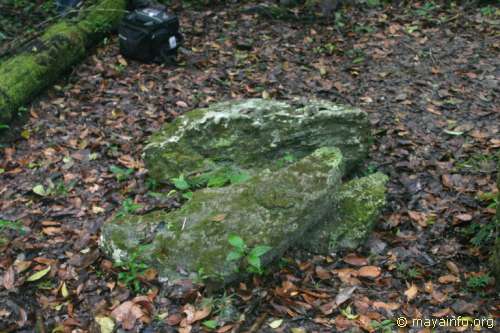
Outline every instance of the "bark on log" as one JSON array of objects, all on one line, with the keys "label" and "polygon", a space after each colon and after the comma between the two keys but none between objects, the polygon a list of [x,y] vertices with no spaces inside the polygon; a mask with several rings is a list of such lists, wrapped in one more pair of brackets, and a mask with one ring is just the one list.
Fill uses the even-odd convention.
[{"label": "bark on log", "polygon": [[45,88],[55,82],[59,77],[82,59],[88,49],[107,33],[117,26],[125,12],[127,0],[102,0],[95,5],[86,9],[75,22],[65,20],[51,26],[38,38],[22,51],[0,64],[0,123],[8,124],[12,121],[20,107],[28,103]]}]

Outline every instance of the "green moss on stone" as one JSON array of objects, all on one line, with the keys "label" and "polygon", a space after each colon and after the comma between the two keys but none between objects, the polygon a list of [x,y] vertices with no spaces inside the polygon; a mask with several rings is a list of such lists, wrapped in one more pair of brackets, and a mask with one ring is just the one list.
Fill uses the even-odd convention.
[{"label": "green moss on stone", "polygon": [[360,246],[372,230],[378,216],[385,203],[385,194],[386,190],[385,185],[388,179],[383,173],[376,173],[369,176],[352,180],[342,185],[341,189],[331,204],[331,214],[322,225],[316,226],[311,230],[309,235],[303,239],[300,246],[312,252],[327,254],[342,249],[355,249]]},{"label": "green moss on stone", "polygon": [[182,174],[186,175],[213,170],[223,165],[232,164],[243,169],[264,169],[273,167],[278,160],[291,151],[297,159],[306,156],[321,147],[338,146],[346,157],[346,166],[352,170],[366,157],[371,140],[368,120],[366,114],[359,109],[337,105],[327,101],[307,101],[294,105],[279,101],[256,99],[217,103],[205,109],[197,109],[179,117],[150,138],[149,143],[145,148],[144,155],[147,167],[152,177],[159,181],[167,181]]},{"label": "green moss on stone", "polygon": [[[275,259],[310,227],[324,216],[329,208],[342,176],[342,153],[337,149],[329,148],[322,149],[284,168],[274,172],[268,169],[262,170],[244,183],[220,188],[207,188],[195,192],[192,199],[180,209],[172,212],[155,212],[140,216],[131,215],[123,218],[117,218],[105,224],[102,231],[101,244],[104,250],[116,260],[125,257],[140,244],[152,244],[151,248],[143,256],[158,269],[162,277],[174,280],[183,276],[178,270],[187,272],[189,277],[194,277],[199,267],[203,267],[205,273],[213,277],[222,277],[227,282],[237,277],[235,270],[239,263],[225,261],[226,257],[232,249],[227,240],[230,234],[236,234],[243,238],[249,247],[260,245],[268,245],[274,248],[263,257],[264,265]],[[222,220],[213,217],[224,216]]]}]

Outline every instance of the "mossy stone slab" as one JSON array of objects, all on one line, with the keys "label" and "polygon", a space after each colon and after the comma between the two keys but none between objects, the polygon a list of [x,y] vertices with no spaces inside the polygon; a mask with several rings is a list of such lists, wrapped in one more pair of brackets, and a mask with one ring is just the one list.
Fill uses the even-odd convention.
[{"label": "mossy stone slab", "polygon": [[356,108],[338,105],[322,100],[311,100],[293,103],[273,100],[255,99],[242,100],[217,103],[206,108],[193,110],[164,126],[162,130],[152,136],[144,151],[145,162],[151,176],[158,181],[167,181],[182,174],[186,176],[198,173],[208,172],[228,164],[244,169],[259,169],[272,168],[276,161],[290,154],[296,159],[300,159],[321,147],[337,147],[342,151],[347,169],[352,169],[359,165],[367,156],[371,140],[369,122],[366,113]]},{"label": "mossy stone slab", "polygon": [[314,253],[327,254],[340,250],[353,250],[360,246],[368,236],[372,230],[380,213],[386,202],[386,184],[388,177],[381,173],[375,173],[368,176],[351,180],[342,185],[329,211],[329,216],[327,216],[322,224],[315,225],[309,233],[307,237],[302,238],[299,246]]},{"label": "mossy stone slab", "polygon": [[200,270],[214,281],[226,283],[239,277],[238,268],[245,272],[244,261],[227,261],[227,256],[233,250],[228,241],[229,235],[234,234],[242,238],[250,249],[258,245],[266,245],[272,248],[261,260],[264,266],[278,257],[316,223],[321,220],[331,207],[342,178],[342,154],[339,149],[323,147],[296,162],[276,171],[264,169],[243,183],[220,188],[206,188],[195,192],[192,198],[181,209],[170,212],[158,211],[142,215],[132,215],[114,218],[103,226],[100,244],[106,253],[118,262],[130,257],[133,252],[140,248],[139,259],[157,268],[162,278],[171,281],[183,278],[195,278]]}]

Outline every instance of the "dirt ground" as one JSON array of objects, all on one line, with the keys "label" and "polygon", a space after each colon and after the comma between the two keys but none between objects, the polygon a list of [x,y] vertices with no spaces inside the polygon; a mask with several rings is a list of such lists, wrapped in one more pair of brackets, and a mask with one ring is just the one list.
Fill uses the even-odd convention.
[{"label": "dirt ground", "polygon": [[[309,22],[301,19],[302,11],[296,10],[297,19],[275,20],[243,10],[252,4],[234,4],[202,10],[179,10],[185,43],[177,65],[140,64],[120,57],[116,37],[109,38],[88,59],[26,110],[30,121],[22,128],[20,140],[0,147],[0,332],[110,332],[114,329],[148,332],[388,332],[397,331],[400,316],[409,320],[402,332],[496,331],[491,326],[500,314],[500,304],[488,266],[488,250],[494,237],[495,183],[500,144],[499,73],[499,8],[490,7],[462,7],[434,2],[413,2],[403,6],[345,7],[330,18]],[[371,239],[356,253],[340,253],[327,257],[291,252],[269,273],[213,294],[188,281],[168,288],[157,281],[155,270],[137,266],[115,267],[97,248],[100,226],[119,210],[142,212],[159,208],[179,208],[180,199],[158,200],[150,192],[169,192],[170,187],[155,188],[147,176],[140,154],[147,136],[181,113],[216,101],[249,97],[292,99],[300,97],[325,99],[358,106],[369,113],[375,139],[365,174],[380,170],[390,176],[387,206]],[[413,318],[443,319],[439,328],[418,327]],[[471,325],[458,327],[445,319],[460,317]],[[132,275],[139,287],[124,283]]]}]

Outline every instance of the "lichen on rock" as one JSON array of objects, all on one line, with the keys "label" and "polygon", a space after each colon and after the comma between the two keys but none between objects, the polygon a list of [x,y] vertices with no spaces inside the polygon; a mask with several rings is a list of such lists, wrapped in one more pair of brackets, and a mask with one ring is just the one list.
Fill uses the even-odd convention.
[{"label": "lichen on rock", "polygon": [[151,137],[144,153],[145,161],[151,176],[159,181],[167,181],[182,174],[189,175],[212,170],[231,163],[243,169],[263,169],[271,167],[280,158],[291,152],[297,160],[322,147],[339,147],[346,159],[346,166],[350,169],[355,168],[366,158],[371,139],[368,120],[366,114],[357,108],[337,105],[328,101],[312,100],[293,103],[272,100],[254,99],[216,103],[204,109],[196,109],[178,118]]},{"label": "lichen on rock", "polygon": [[386,201],[385,198],[387,176],[381,173],[375,173],[368,176],[351,180],[342,185],[333,202],[329,214],[321,224],[314,226],[307,237],[303,237],[299,246],[312,252],[326,254],[343,249],[344,250],[353,250],[360,246],[368,236],[372,230],[378,216]]},{"label": "lichen on rock", "polygon": [[129,215],[125,217],[117,217],[103,226],[101,244],[104,250],[116,261],[120,261],[140,246],[144,248],[142,259],[157,268],[161,277],[171,281],[185,277],[195,277],[200,269],[213,279],[228,282],[239,276],[238,268],[241,262],[227,261],[226,257],[232,249],[228,241],[229,234],[236,234],[244,240],[248,246],[266,245],[272,248],[262,259],[263,264],[267,264],[278,257],[308,229],[323,217],[330,207],[342,177],[342,153],[336,148],[323,147],[296,162],[276,171],[265,169],[252,177],[244,183],[220,188],[206,188],[195,192],[192,199],[185,204],[181,209],[170,212],[158,211],[143,215]]}]

